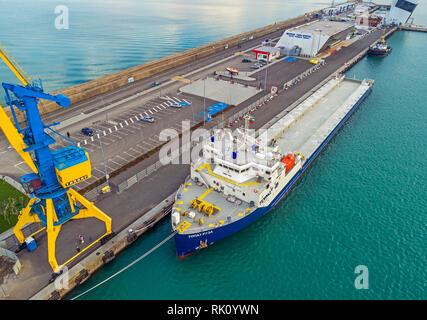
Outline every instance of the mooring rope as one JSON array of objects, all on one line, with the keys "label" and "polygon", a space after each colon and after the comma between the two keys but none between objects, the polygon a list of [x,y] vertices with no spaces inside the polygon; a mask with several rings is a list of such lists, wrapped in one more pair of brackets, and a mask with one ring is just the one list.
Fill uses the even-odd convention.
[{"label": "mooring rope", "polygon": [[114,274],[96,285],[80,294],[70,300],[74,300],[80,297],[96,288],[110,280],[129,268],[144,258],[157,249],[173,237],[176,233],[176,231],[175,231],[151,249],[135,260],[131,263]]}]

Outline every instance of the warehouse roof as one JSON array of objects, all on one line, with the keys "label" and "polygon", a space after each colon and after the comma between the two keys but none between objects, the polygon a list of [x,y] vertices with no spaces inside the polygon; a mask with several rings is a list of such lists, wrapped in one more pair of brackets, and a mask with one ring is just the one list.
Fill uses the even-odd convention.
[{"label": "warehouse roof", "polygon": [[322,34],[326,34],[331,36],[355,26],[351,23],[332,21],[314,21],[316,22],[309,23],[296,27],[287,30],[286,32],[296,32],[301,33],[312,34],[317,32],[321,32]]},{"label": "warehouse roof", "polygon": [[278,51],[281,50],[275,47],[265,46],[260,46],[262,47],[258,47],[252,50],[254,52],[264,52],[273,53]]}]

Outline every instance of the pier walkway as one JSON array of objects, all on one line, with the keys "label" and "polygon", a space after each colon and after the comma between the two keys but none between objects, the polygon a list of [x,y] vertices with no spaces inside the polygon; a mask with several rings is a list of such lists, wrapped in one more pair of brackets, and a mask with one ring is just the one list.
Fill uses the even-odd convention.
[{"label": "pier walkway", "polygon": [[427,27],[423,26],[415,25],[404,25],[399,27],[399,30],[409,31],[426,32],[427,32]]}]

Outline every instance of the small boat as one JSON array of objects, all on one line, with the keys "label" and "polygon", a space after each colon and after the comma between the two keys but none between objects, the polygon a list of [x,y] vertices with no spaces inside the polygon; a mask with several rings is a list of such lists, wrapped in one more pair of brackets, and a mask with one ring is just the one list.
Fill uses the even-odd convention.
[{"label": "small boat", "polygon": [[377,42],[368,49],[368,54],[369,56],[382,57],[387,56],[392,50],[393,49],[389,46],[387,44],[383,35]]}]

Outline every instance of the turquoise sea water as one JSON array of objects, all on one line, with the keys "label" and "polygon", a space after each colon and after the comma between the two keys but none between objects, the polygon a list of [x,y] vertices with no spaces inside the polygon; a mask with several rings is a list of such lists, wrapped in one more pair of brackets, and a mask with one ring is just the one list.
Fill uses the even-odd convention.
[{"label": "turquoise sea water", "polygon": [[[176,259],[173,240],[122,274],[79,299],[427,299],[426,191],[427,67],[427,34],[411,32],[397,32],[387,41],[393,48],[392,54],[382,59],[365,57],[347,75],[376,80],[371,94],[333,139],[285,199],[270,213],[239,233],[183,260]],[[206,1],[132,1],[120,1],[120,6],[110,1],[68,1],[80,16],[70,15],[70,33],[59,36],[53,26],[52,11],[41,14],[42,9],[56,5],[55,1],[41,1],[42,5],[37,7],[28,1],[15,1],[7,6],[11,10],[20,9],[28,22],[35,20],[26,14],[38,12],[43,18],[37,27],[19,24],[11,31],[12,16],[0,20],[0,39],[28,72],[42,76],[46,86],[57,89],[192,47],[329,5],[330,1],[289,1],[267,0],[261,3],[254,1]],[[119,270],[150,249],[170,233],[170,225],[167,218],[72,293],[70,298],[88,289]],[[354,285],[355,267],[363,264],[369,268],[369,290],[357,290]],[[427,25],[427,4],[421,3],[415,16],[417,23]],[[22,36],[23,28],[34,33],[34,37]],[[0,68],[2,81],[6,71]]]}]

